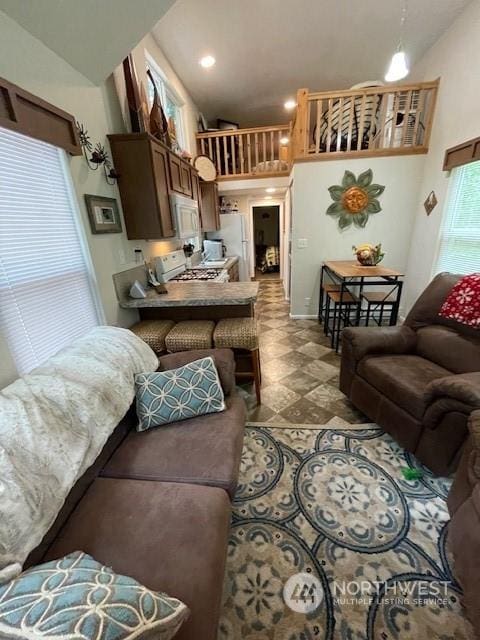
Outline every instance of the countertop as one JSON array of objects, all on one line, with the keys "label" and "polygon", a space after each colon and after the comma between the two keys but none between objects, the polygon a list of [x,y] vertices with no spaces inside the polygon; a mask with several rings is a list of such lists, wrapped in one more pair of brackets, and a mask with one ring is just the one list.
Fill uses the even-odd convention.
[{"label": "countertop", "polygon": [[152,290],[148,290],[146,298],[137,299],[125,298],[120,301],[120,307],[125,308],[180,307],[195,306],[245,305],[255,302],[258,294],[259,282],[234,282],[228,283],[188,281],[190,282],[175,282],[167,283],[168,294],[159,294]]},{"label": "countertop", "polygon": [[[230,256],[232,257],[227,257],[225,265],[221,267],[214,267],[216,268],[220,268],[226,270],[228,270],[235,264],[239,261],[239,257],[237,256]],[[207,269],[212,267],[209,267],[208,263],[200,263],[191,267],[194,269]]]}]

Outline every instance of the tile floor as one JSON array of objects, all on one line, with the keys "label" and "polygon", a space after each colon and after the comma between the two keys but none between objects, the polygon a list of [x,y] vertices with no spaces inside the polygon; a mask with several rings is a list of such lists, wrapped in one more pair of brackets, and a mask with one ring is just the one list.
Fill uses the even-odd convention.
[{"label": "tile floor", "polygon": [[337,425],[367,423],[368,419],[356,409],[338,389],[340,358],[329,346],[329,340],[324,336],[322,326],[315,320],[292,320],[289,316],[289,304],[285,301],[282,284],[279,280],[265,280],[260,282],[260,289],[256,310],[259,332],[262,373],[262,405],[256,406],[252,385],[243,385],[242,389],[248,408],[248,420],[258,422],[313,424],[325,424],[331,421]]}]

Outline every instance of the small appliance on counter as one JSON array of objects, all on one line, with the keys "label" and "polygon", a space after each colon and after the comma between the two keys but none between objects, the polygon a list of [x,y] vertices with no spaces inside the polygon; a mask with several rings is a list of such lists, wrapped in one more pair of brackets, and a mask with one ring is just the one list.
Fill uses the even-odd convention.
[{"label": "small appliance on counter", "polygon": [[209,240],[207,239],[203,241],[204,251],[203,258],[205,262],[213,261],[213,262],[221,260],[225,256],[226,250],[225,246],[223,244],[223,240],[221,239]]},{"label": "small appliance on counter", "polygon": [[183,250],[177,250],[154,259],[157,278],[161,283],[172,282],[197,281],[228,282],[229,277],[227,270],[220,268],[186,268],[186,258]]}]

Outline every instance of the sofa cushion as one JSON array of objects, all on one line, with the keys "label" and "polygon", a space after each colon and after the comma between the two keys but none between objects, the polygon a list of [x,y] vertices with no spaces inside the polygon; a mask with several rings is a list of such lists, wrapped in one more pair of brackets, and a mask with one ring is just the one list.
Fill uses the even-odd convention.
[{"label": "sofa cushion", "polygon": [[465,276],[455,284],[441,308],[439,315],[443,318],[449,319],[474,328],[480,328],[480,273],[474,273]]},{"label": "sofa cushion", "polygon": [[416,349],[417,354],[455,373],[464,373],[480,371],[480,336],[475,337],[463,334],[454,329],[437,324],[418,329]]},{"label": "sofa cushion", "polygon": [[212,413],[223,411],[225,407],[224,395],[217,370],[211,356],[189,363],[179,368],[163,372],[143,373],[137,374],[135,378],[136,398],[136,405],[139,422],[137,430],[142,431],[158,426]]},{"label": "sofa cushion", "polygon": [[428,384],[435,379],[451,375],[451,372],[417,355],[384,355],[380,356],[370,356],[361,360],[358,366],[358,374],[379,391],[420,421],[424,413],[425,407],[424,393]]},{"label": "sofa cushion", "polygon": [[233,499],[236,487],[243,443],[246,410],[244,400],[235,394],[226,398],[226,408],[225,412],[198,417],[141,433],[131,432],[114,454],[102,472],[103,476],[111,477],[178,482],[209,485],[225,489]]},{"label": "sofa cushion", "polygon": [[116,574],[112,569],[101,564],[83,552],[79,551],[32,568],[0,588],[0,637],[28,640],[34,637],[46,637],[50,640],[64,640],[68,637],[87,637],[91,640],[110,638],[117,640],[171,640],[189,614],[188,608],[180,601],[163,593],[151,591],[130,577]]},{"label": "sofa cushion", "polygon": [[230,504],[226,493],[219,489],[200,486],[131,480],[99,478],[91,486],[67,522],[46,556],[47,561],[81,549],[118,573],[130,576],[152,590],[165,592],[183,602],[189,607],[191,614],[176,636],[174,640],[215,640],[220,609],[230,517]]}]

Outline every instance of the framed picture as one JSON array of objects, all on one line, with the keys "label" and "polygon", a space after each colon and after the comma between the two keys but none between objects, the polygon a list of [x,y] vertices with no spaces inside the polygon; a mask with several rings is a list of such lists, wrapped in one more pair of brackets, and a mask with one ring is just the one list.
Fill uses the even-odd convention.
[{"label": "framed picture", "polygon": [[239,125],[240,124],[229,121],[221,119],[217,119],[217,128],[220,130],[234,130],[239,129]]},{"label": "framed picture", "polygon": [[85,198],[92,234],[115,233],[122,233],[121,219],[116,199],[100,196],[85,194]]}]

